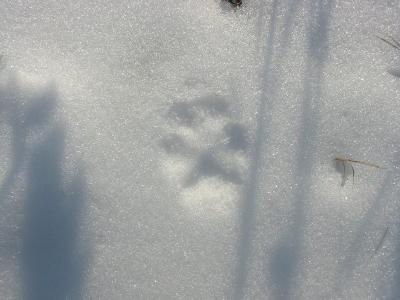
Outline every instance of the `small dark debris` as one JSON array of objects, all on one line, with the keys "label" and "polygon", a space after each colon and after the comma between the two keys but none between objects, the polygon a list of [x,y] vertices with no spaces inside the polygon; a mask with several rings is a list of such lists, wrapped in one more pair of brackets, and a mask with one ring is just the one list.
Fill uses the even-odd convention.
[{"label": "small dark debris", "polygon": [[386,227],[386,228],[376,248],[375,249],[375,254],[380,250],[384,243],[389,231],[389,227]]},{"label": "small dark debris", "polygon": [[239,8],[242,4],[242,0],[225,0],[227,1],[233,5],[234,7],[238,7],[239,5]]},{"label": "small dark debris", "polygon": [[398,50],[400,50],[400,44],[397,40],[392,37],[386,38],[378,36],[375,36],[379,39],[389,45]]}]

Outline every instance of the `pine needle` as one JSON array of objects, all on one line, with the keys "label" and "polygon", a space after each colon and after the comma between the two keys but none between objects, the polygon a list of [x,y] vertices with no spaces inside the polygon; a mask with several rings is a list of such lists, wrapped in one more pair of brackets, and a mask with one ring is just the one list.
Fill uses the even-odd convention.
[{"label": "pine needle", "polygon": [[375,255],[378,252],[383,245],[389,231],[389,227],[386,227],[386,229],[376,248],[375,249]]},{"label": "pine needle", "polygon": [[394,39],[395,38],[389,37],[388,39],[378,36],[376,36],[377,38],[391,46],[398,50],[400,50],[400,43]]},{"label": "pine needle", "polygon": [[374,163],[364,161],[356,160],[350,158],[346,158],[338,156],[334,158],[336,161],[340,161],[344,163],[354,163],[361,164],[367,166],[376,168],[381,169],[385,169],[385,168],[381,166]]}]

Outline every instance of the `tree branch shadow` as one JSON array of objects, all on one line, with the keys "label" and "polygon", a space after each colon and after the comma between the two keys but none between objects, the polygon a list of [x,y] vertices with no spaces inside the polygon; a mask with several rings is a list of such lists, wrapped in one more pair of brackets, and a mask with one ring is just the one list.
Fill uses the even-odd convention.
[{"label": "tree branch shadow", "polygon": [[271,255],[271,258],[265,267],[267,274],[269,273],[273,283],[274,289],[273,293],[275,299],[290,299],[296,282],[296,276],[300,275],[303,245],[303,238],[309,194],[311,175],[313,164],[313,152],[315,146],[316,124],[318,124],[319,104],[322,95],[323,71],[328,50],[327,45],[327,37],[332,6],[334,6],[334,1],[319,0],[311,3],[310,13],[311,25],[308,36],[308,47],[306,53],[307,59],[304,73],[303,94],[302,123],[300,127],[298,145],[296,167],[294,177],[297,182],[297,186],[293,193],[294,207],[294,212],[292,217],[291,224]]},{"label": "tree branch shadow", "polygon": [[[365,261],[365,257],[371,260],[374,259],[375,253],[373,251],[378,246],[372,244],[368,237],[368,233],[374,232],[377,226],[376,221],[381,217],[388,206],[393,204],[392,202],[384,201],[388,199],[394,201],[399,192],[399,190],[395,183],[400,180],[400,174],[396,171],[388,171],[379,190],[377,192],[373,202],[357,227],[356,232],[352,241],[346,249],[346,253],[340,263],[335,280],[335,286],[340,297],[344,297],[345,288],[351,285],[356,267],[365,263],[369,263],[369,261]],[[397,283],[393,285],[393,299],[398,299],[400,295],[400,290],[398,287],[398,279]],[[398,225],[388,223],[378,230],[382,232],[387,228],[390,232],[395,226],[398,231]],[[395,278],[400,278],[400,272],[399,263],[400,259],[397,258],[397,262],[394,262],[395,268]],[[398,165],[399,161],[399,155],[394,162]]]},{"label": "tree branch shadow", "polygon": [[[233,276],[234,280],[233,285],[233,299],[239,300],[244,297],[248,274],[248,261],[251,249],[252,232],[254,227],[254,222],[256,207],[256,192],[258,187],[259,167],[262,163],[262,148],[267,134],[266,129],[270,121],[270,118],[267,111],[267,106],[271,111],[271,101],[267,94],[271,85],[270,80],[271,65],[274,54],[274,43],[276,32],[276,23],[278,4],[279,0],[274,0],[272,6],[272,11],[269,23],[269,29],[267,39],[263,72],[262,92],[258,108],[258,114],[256,124],[255,140],[252,149],[248,180],[245,186],[239,209],[239,236],[236,267]],[[260,14],[258,27],[260,31],[258,35],[261,43],[262,39],[262,17],[265,10],[261,4],[260,10]]]},{"label": "tree branch shadow", "polygon": [[[268,129],[272,113],[272,100],[274,96],[276,87],[272,83],[274,80],[272,72],[273,66],[273,61],[275,56],[274,47],[276,37],[278,8],[279,1],[274,0],[272,4],[271,9],[271,16],[268,25],[268,31],[266,39],[266,48],[262,51],[265,55],[262,76],[262,91],[257,115],[255,140],[252,149],[248,180],[244,190],[241,202],[239,221],[239,236],[237,260],[234,276],[235,279],[234,284],[233,299],[241,299],[244,297],[248,274],[248,262],[250,255],[256,208],[256,192],[258,188],[259,167],[263,164],[262,159],[263,146],[268,138]],[[285,28],[280,41],[280,47],[274,64],[280,69],[283,58],[285,57],[290,46],[290,42],[294,17],[298,8],[298,1],[292,0],[288,2],[289,9],[289,13],[285,16],[284,27]],[[263,42],[263,14],[267,11],[261,0],[260,5],[259,21],[257,27],[260,46]],[[264,48],[261,45],[260,49]]]},{"label": "tree branch shadow", "polygon": [[[397,255],[393,261],[394,269],[394,278],[392,282],[392,286],[391,293],[392,298],[390,299],[400,299],[400,284],[399,286],[400,280],[400,218],[397,212],[397,221],[395,225],[397,234],[396,239],[397,237],[397,242],[395,248],[395,256],[397,252]],[[398,168],[399,167],[400,159],[400,155],[398,154],[396,163]],[[398,172],[396,178],[400,180],[400,175]],[[397,180],[393,182],[398,182],[398,180]],[[395,194],[398,195],[398,193]]]}]

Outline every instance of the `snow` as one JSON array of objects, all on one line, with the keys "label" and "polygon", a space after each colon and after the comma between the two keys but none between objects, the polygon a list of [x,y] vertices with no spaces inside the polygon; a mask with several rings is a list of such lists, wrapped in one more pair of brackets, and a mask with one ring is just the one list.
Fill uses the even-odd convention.
[{"label": "snow", "polygon": [[[0,238],[0,293],[3,299],[394,299],[400,298],[399,181],[400,80],[399,75],[400,52],[377,37],[400,39],[397,23],[400,13],[398,1],[260,0],[244,1],[240,9],[220,0],[155,1],[103,1],[3,0],[0,4],[1,69],[0,74]],[[333,161],[336,156],[379,164],[384,170],[348,162],[344,174],[342,163]]]}]

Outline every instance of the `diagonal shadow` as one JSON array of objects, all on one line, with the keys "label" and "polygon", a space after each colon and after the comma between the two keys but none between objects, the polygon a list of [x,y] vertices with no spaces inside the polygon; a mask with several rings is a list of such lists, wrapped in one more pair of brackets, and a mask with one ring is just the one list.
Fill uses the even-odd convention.
[{"label": "diagonal shadow", "polygon": [[[254,144],[250,169],[250,174],[242,201],[240,221],[240,237],[238,253],[238,263],[236,269],[236,278],[234,295],[235,299],[242,299],[247,277],[247,261],[250,254],[251,240],[251,236],[254,226],[253,220],[256,207],[255,199],[258,182],[258,167],[261,163],[261,153],[263,144],[266,139],[268,123],[271,117],[272,103],[267,99],[272,99],[277,88],[275,84],[271,84],[274,79],[271,73],[273,67],[272,62],[274,55],[273,49],[275,36],[277,17],[278,1],[273,1],[272,8],[271,18],[268,26],[269,30],[267,38],[267,47],[264,53],[266,53],[265,58],[264,65],[261,100],[259,105],[256,129],[256,139]],[[290,46],[290,43],[294,18],[298,9],[299,1],[292,0],[288,2],[289,10],[284,19],[284,30],[280,40],[280,45],[274,65],[277,65],[277,74],[279,74],[282,62],[285,57]],[[262,41],[262,31],[263,27],[262,20],[263,15],[262,2],[261,1],[259,23],[257,27],[260,31],[258,34],[260,41]]]},{"label": "diagonal shadow", "polygon": [[334,1],[325,0],[311,1],[310,16],[311,23],[308,38],[308,47],[306,52],[307,58],[304,75],[303,90],[303,103],[301,123],[299,134],[298,147],[295,172],[294,176],[298,184],[294,192],[294,214],[292,218],[292,224],[271,256],[267,270],[271,275],[273,282],[274,289],[273,293],[275,299],[290,299],[295,282],[296,277],[299,273],[301,268],[302,247],[306,214],[307,200],[308,202],[313,159],[313,150],[315,146],[316,124],[318,124],[319,103],[321,99],[323,80],[322,76],[328,50],[327,45],[327,37],[332,6],[334,6]]},{"label": "diagonal shadow", "polygon": [[[275,64],[278,68],[282,69],[282,62],[286,57],[291,45],[291,41],[293,34],[293,28],[294,20],[299,9],[300,1],[294,0],[289,0],[287,6],[289,11],[285,14],[283,26],[283,32],[279,40],[280,44],[280,48],[277,54],[277,58],[275,60]],[[281,69],[276,73],[280,74]]]},{"label": "diagonal shadow", "polygon": [[[346,254],[340,264],[336,276],[336,289],[340,297],[344,296],[344,290],[352,280],[356,267],[360,264],[365,263],[364,258],[367,253],[363,250],[371,251],[371,245],[362,246],[367,242],[366,238],[367,233],[375,230],[376,226],[375,220],[381,216],[385,209],[390,203],[382,202],[382,199],[390,199],[396,196],[399,192],[397,187],[392,183],[400,181],[400,174],[398,173],[388,172],[385,177],[381,186],[375,197],[374,201],[363,218],[359,225],[353,240],[346,250]],[[374,254],[372,251],[368,256],[368,258],[373,259]]]},{"label": "diagonal shadow", "polygon": [[[396,195],[397,190],[393,184],[393,182],[397,182],[400,178],[398,173],[388,172],[385,177],[379,190],[376,194],[374,202],[373,202],[359,225],[353,240],[346,251],[347,253],[340,264],[336,277],[336,289],[342,294],[345,287],[351,280],[357,265],[363,262],[359,262],[364,256],[366,252],[361,251],[364,247],[360,246],[366,242],[366,233],[374,230],[375,223],[372,221],[381,216],[388,204],[382,204],[382,199],[386,199],[390,198],[390,195]],[[371,249],[367,245],[366,248]]]},{"label": "diagonal shadow", "polygon": [[[397,239],[397,243],[395,247],[395,258],[393,262],[394,270],[394,277],[392,282],[391,295],[391,299],[400,299],[400,235],[400,219],[397,215],[397,221],[395,225],[397,235],[396,237]],[[400,156],[398,153],[396,164],[398,168],[399,166],[400,160]],[[399,179],[400,175],[398,171],[396,174],[397,180],[393,181],[394,182],[398,182],[400,178]],[[398,193],[393,193],[393,195],[399,195],[398,191],[395,191]],[[396,185],[392,185],[392,187],[394,186]]]},{"label": "diagonal shadow", "polygon": [[[400,173],[395,170],[387,172],[380,188],[375,195],[375,199],[357,227],[353,240],[346,250],[346,254],[339,265],[335,281],[336,291],[337,289],[339,297],[344,297],[344,290],[351,282],[357,266],[364,263],[368,263],[365,259],[366,255],[371,261],[376,254],[370,250],[377,246],[366,242],[370,242],[367,238],[367,234],[376,230],[376,220],[383,216],[383,214],[388,207],[394,203],[389,200],[396,201],[396,197],[399,193],[399,189],[395,183],[400,180]],[[400,276],[400,259],[396,258],[394,262],[395,272],[395,276],[397,284],[394,284],[392,288],[394,297],[390,299],[398,299],[400,296],[400,290],[398,284]],[[399,228],[397,224],[386,224],[390,231],[394,228]],[[399,165],[399,154],[394,161],[397,166]],[[382,226],[381,231],[385,231],[385,226]],[[398,245],[396,249],[400,249]]]},{"label": "diagonal shadow", "polygon": [[[269,79],[271,70],[271,63],[274,55],[273,48],[276,31],[278,0],[274,0],[272,6],[272,11],[270,20],[268,26],[269,29],[267,37],[267,47],[265,51],[266,54],[264,63],[263,80],[263,88],[260,101],[258,108],[258,114],[256,122],[255,142],[253,146],[251,155],[252,159],[249,170],[249,176],[244,191],[241,202],[239,221],[239,236],[237,257],[237,261],[234,275],[233,292],[233,298],[238,300],[243,298],[248,274],[248,258],[250,254],[250,246],[254,224],[256,204],[256,193],[258,185],[259,169],[259,165],[262,165],[261,150],[267,134],[266,129],[270,120],[267,110],[267,106],[271,111],[271,102],[267,94],[271,84]],[[260,14],[260,23],[258,28],[262,29],[261,21],[265,10],[262,6],[261,1]],[[261,40],[262,31],[259,34]]]}]

